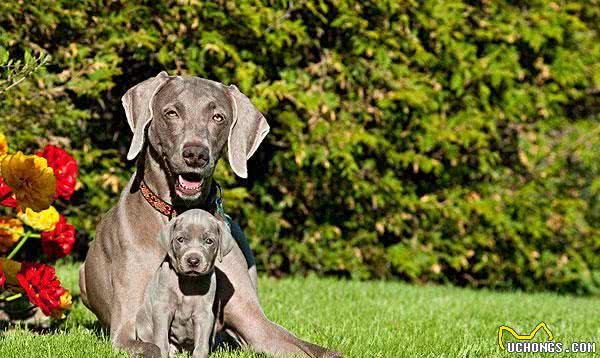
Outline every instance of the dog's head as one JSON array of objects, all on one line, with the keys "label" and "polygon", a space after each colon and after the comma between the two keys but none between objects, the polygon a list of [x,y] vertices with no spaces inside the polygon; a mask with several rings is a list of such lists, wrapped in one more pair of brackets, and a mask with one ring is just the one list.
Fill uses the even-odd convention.
[{"label": "dog's head", "polygon": [[207,274],[213,271],[214,265],[216,260],[222,261],[223,257],[232,249],[233,239],[225,224],[206,211],[198,209],[191,209],[170,221],[163,229],[159,235],[159,243],[167,253],[171,265],[179,275],[196,276]]},{"label": "dog's head", "polygon": [[188,204],[197,202],[207,195],[210,188],[210,180],[218,160],[227,148],[229,162],[234,172],[240,177],[247,178],[247,161],[256,150],[270,129],[266,120],[246,96],[234,86],[225,86],[216,82],[195,77],[168,76],[164,71],[155,76],[131,88],[122,98],[128,122],[134,134],[127,158],[131,161],[141,152],[146,142],[164,159],[169,185],[178,198]]}]

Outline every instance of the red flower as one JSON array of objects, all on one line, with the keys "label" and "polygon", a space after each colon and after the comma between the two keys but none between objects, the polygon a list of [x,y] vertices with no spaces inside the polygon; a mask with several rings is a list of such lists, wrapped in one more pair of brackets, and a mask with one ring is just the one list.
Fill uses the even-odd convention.
[{"label": "red flower", "polygon": [[6,278],[4,272],[2,270],[2,266],[0,263],[0,286],[1,288],[4,284],[6,280]]},{"label": "red flower", "polygon": [[37,155],[43,157],[47,160],[49,166],[53,169],[56,179],[56,185],[55,198],[62,197],[67,200],[69,200],[75,189],[76,179],[78,172],[78,168],[76,160],[64,150],[53,145],[47,145],[42,152],[35,153]]},{"label": "red flower", "polygon": [[11,193],[11,188],[4,182],[3,178],[0,177],[0,198],[2,198],[6,197],[4,200],[0,201],[0,205],[14,208],[17,206],[17,202],[15,198],[14,194]]},{"label": "red flower", "polygon": [[73,225],[68,224],[64,216],[60,215],[59,221],[57,222],[53,231],[45,231],[41,233],[41,244],[43,252],[49,259],[54,260],[64,257],[71,252],[75,242],[75,229]]},{"label": "red flower", "polygon": [[35,263],[23,262],[21,268],[17,276],[17,280],[27,295],[31,303],[39,307],[42,311],[47,316],[60,307],[61,303],[60,297],[65,293],[65,290],[56,276],[54,268],[48,265],[40,263]]}]

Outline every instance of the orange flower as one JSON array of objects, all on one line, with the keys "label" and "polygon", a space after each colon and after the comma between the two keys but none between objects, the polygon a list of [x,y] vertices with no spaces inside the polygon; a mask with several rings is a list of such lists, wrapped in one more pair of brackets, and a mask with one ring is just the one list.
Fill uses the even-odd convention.
[{"label": "orange flower", "polygon": [[19,239],[23,235],[24,231],[22,222],[18,219],[7,217],[0,217],[0,253],[6,253]]},{"label": "orange flower", "polygon": [[65,291],[60,297],[60,301],[58,306],[51,311],[51,316],[56,319],[63,319],[67,316],[64,315],[65,311],[70,310],[72,306],[72,297],[68,290],[67,292],[65,289]]},{"label": "orange flower", "polygon": [[19,205],[22,209],[29,208],[37,212],[47,209],[50,205],[54,198],[56,184],[56,180],[52,168],[48,166],[46,159],[33,155],[24,155],[21,151],[13,155],[7,155],[2,158],[0,168],[0,172],[6,183],[10,188],[14,194]]}]

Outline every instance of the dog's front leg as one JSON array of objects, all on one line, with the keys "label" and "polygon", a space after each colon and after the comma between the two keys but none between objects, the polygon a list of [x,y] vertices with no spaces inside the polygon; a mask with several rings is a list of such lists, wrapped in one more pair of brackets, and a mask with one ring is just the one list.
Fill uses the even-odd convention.
[{"label": "dog's front leg", "polygon": [[210,339],[214,325],[214,315],[211,309],[210,309],[205,312],[194,317],[194,348],[192,356],[194,358],[204,358],[208,357],[210,344]]},{"label": "dog's front leg", "polygon": [[146,357],[159,357],[160,353],[155,345],[151,343],[137,341],[135,330],[137,312],[143,303],[145,290],[154,270],[148,267],[159,267],[162,258],[156,254],[156,259],[146,251],[144,256],[135,252],[129,252],[121,258],[124,260],[117,265],[113,265],[113,293],[112,302],[113,310],[111,314],[110,333],[112,342],[115,347],[121,348],[133,354],[142,354]]},{"label": "dog's front leg", "polygon": [[152,308],[153,312],[152,320],[153,322],[153,342],[160,350],[160,356],[164,358],[169,357],[170,348],[169,337],[169,330],[173,317],[173,313],[172,305],[167,302],[157,304]]}]

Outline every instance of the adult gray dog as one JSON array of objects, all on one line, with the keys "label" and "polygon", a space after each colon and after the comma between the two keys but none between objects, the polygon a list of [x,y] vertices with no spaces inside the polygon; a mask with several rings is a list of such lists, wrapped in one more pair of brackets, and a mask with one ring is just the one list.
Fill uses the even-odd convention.
[{"label": "adult gray dog", "polygon": [[[252,156],[269,130],[266,120],[245,95],[234,86],[227,87],[219,83],[195,77],[170,76],[162,73],[131,88],[122,98],[128,122],[133,132],[133,139],[127,156],[129,160],[137,158],[137,170],[123,191],[116,205],[105,215],[97,226],[96,237],[80,270],[80,284],[82,301],[99,319],[102,325],[109,328],[113,345],[134,352],[141,352],[148,356],[156,355],[159,350],[154,344],[135,341],[135,314],[143,301],[144,291],[149,279],[162,262],[165,253],[156,240],[159,230],[176,214],[191,208],[202,208],[212,213],[216,212],[216,191],[212,176],[218,159],[227,151],[230,166],[239,177],[247,177],[247,159]],[[230,333],[241,343],[257,351],[279,355],[296,354],[320,357],[338,356],[337,353],[299,339],[280,326],[268,320],[263,312],[258,299],[255,268],[247,265],[251,257],[246,242],[241,240],[233,226],[234,237],[238,243],[216,268],[217,278],[217,291],[215,303],[216,329]]]}]

